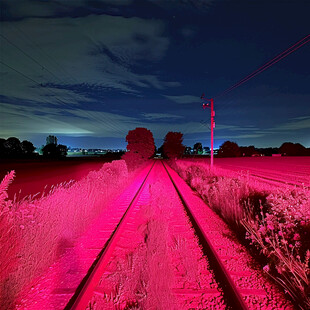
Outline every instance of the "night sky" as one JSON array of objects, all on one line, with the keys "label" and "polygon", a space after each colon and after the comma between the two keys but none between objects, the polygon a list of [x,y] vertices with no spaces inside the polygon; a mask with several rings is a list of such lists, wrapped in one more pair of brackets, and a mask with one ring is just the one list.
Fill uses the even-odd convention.
[{"label": "night sky", "polygon": [[[203,92],[208,98],[216,96],[310,33],[310,1],[240,0],[146,0],[142,1],[126,0],[45,0],[1,0],[0,61],[0,137],[7,138],[13,136],[31,141],[37,146],[44,144],[47,134],[57,135],[59,143],[74,147],[95,148],[126,148],[125,137],[129,130],[139,127],[146,127],[152,131],[158,148],[162,143],[164,137],[168,131],[181,131],[184,135],[184,145],[191,146],[200,141],[205,147],[210,145],[210,132],[208,125],[211,110],[203,110],[200,97]],[[279,146],[284,142],[298,142],[310,148],[310,42],[241,86],[215,100],[215,148],[227,140],[238,142],[240,146],[253,145],[257,147]]]}]

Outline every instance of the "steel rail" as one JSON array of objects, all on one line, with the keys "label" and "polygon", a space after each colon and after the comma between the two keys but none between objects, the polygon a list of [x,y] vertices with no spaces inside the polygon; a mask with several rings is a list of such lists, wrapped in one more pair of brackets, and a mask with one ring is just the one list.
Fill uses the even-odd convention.
[{"label": "steel rail", "polygon": [[141,192],[145,184],[147,179],[155,164],[155,160],[151,167],[136,193],[110,237],[105,244],[103,248],[98,255],[96,259],[91,266],[88,272],[81,282],[76,291],[67,304],[64,310],[85,310],[92,296],[93,292],[99,281],[102,275],[104,269],[107,264],[114,249],[116,241],[118,240],[121,230],[125,223],[128,215],[129,211],[136,200],[138,196]]},{"label": "steel rail", "polygon": [[184,197],[174,181],[171,175],[162,160],[161,161],[178,195],[189,218],[201,245],[204,253],[207,257],[209,261],[211,267],[214,271],[216,279],[222,288],[224,292],[224,297],[226,302],[230,309],[243,310],[247,310],[248,308],[245,303],[235,284],[221,260],[219,256],[211,243],[209,239],[204,232],[199,222],[191,211],[190,208],[186,202]]}]

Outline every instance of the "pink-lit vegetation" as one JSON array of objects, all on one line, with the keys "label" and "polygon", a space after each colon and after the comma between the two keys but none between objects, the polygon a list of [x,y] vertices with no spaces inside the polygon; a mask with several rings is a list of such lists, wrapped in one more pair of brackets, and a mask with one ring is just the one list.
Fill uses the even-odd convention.
[{"label": "pink-lit vegetation", "polygon": [[103,165],[100,170],[91,172],[80,181],[61,184],[53,188],[49,193],[38,198],[26,197],[20,201],[8,200],[6,192],[14,177],[14,172],[9,173],[3,180],[0,186],[0,243],[1,247],[0,266],[1,284],[0,309],[9,309],[19,292],[29,284],[31,280],[39,275],[60,255],[66,246],[70,246],[75,238],[81,234],[88,226],[106,207],[111,200],[129,183],[131,179],[124,161],[115,161]]},{"label": "pink-lit vegetation", "polygon": [[[143,196],[150,198],[144,200],[145,205],[140,206],[139,210],[131,221],[129,230],[125,232],[121,243],[100,282],[101,294],[94,297],[91,303],[91,308],[98,309],[203,309],[207,306],[211,309],[226,309],[224,301],[212,274],[208,269],[208,265],[203,256],[193,231],[189,227],[188,221],[183,211],[179,200],[169,179],[165,179],[163,175],[164,171],[157,168],[155,182],[146,185]],[[207,290],[210,294],[202,294]],[[170,197],[167,202],[167,193]]]},{"label": "pink-lit vegetation", "polygon": [[167,234],[168,227],[162,212],[158,212],[149,206],[143,206],[133,222],[137,225],[137,229],[126,234],[126,252],[119,250],[114,254],[115,258],[111,263],[107,275],[102,278],[100,286],[105,290],[104,300],[93,300],[98,309],[150,309],[155,306],[158,309],[173,309],[174,298],[171,290],[173,285],[173,274],[170,259],[168,255]]},{"label": "pink-lit vegetation", "polygon": [[308,187],[295,187],[283,185],[273,186],[267,185],[248,175],[218,168],[211,171],[208,165],[202,162],[186,160],[179,160],[171,163],[172,166],[189,185],[199,193],[209,206],[225,220],[241,239],[249,239],[248,245],[259,251],[265,259],[265,265],[264,270],[280,284],[284,287],[285,291],[304,309],[310,308],[310,217],[310,192]]}]

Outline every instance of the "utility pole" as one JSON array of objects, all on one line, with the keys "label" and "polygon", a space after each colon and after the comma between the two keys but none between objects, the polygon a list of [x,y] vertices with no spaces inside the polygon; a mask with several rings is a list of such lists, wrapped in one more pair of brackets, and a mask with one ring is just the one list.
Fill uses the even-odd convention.
[{"label": "utility pole", "polygon": [[213,98],[209,99],[206,99],[204,94],[202,94],[201,98],[204,102],[203,103],[203,109],[208,108],[210,108],[211,112],[211,129],[210,127],[211,133],[211,169],[213,169],[213,165],[214,153],[213,149],[214,147],[214,131],[215,125],[214,118],[215,114],[214,107],[214,100]]}]

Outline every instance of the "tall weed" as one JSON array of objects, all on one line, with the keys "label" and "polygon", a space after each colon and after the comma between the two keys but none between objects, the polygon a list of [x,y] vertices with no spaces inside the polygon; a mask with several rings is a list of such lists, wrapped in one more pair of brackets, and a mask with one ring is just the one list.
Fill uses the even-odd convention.
[{"label": "tall weed", "polygon": [[182,160],[169,163],[179,174],[204,200],[218,214],[233,228],[239,237],[250,240],[253,247],[257,249],[265,256],[269,263],[263,269],[274,278],[299,305],[303,309],[310,309],[310,191],[306,188],[292,188],[284,185],[280,188],[269,187],[248,177],[236,172],[217,169],[212,170],[205,164],[188,160]]},{"label": "tall weed", "polygon": [[54,187],[48,194],[39,198],[27,197],[19,202],[7,200],[6,191],[14,176],[14,171],[5,177],[0,186],[0,205],[1,209],[0,230],[1,258],[0,256],[1,284],[0,309],[10,309],[16,297],[31,281],[37,277],[65,250],[65,246],[72,243],[106,207],[111,200],[118,195],[130,180],[125,161],[122,160],[104,164],[99,171],[92,171],[85,177],[77,182],[64,183]]}]

